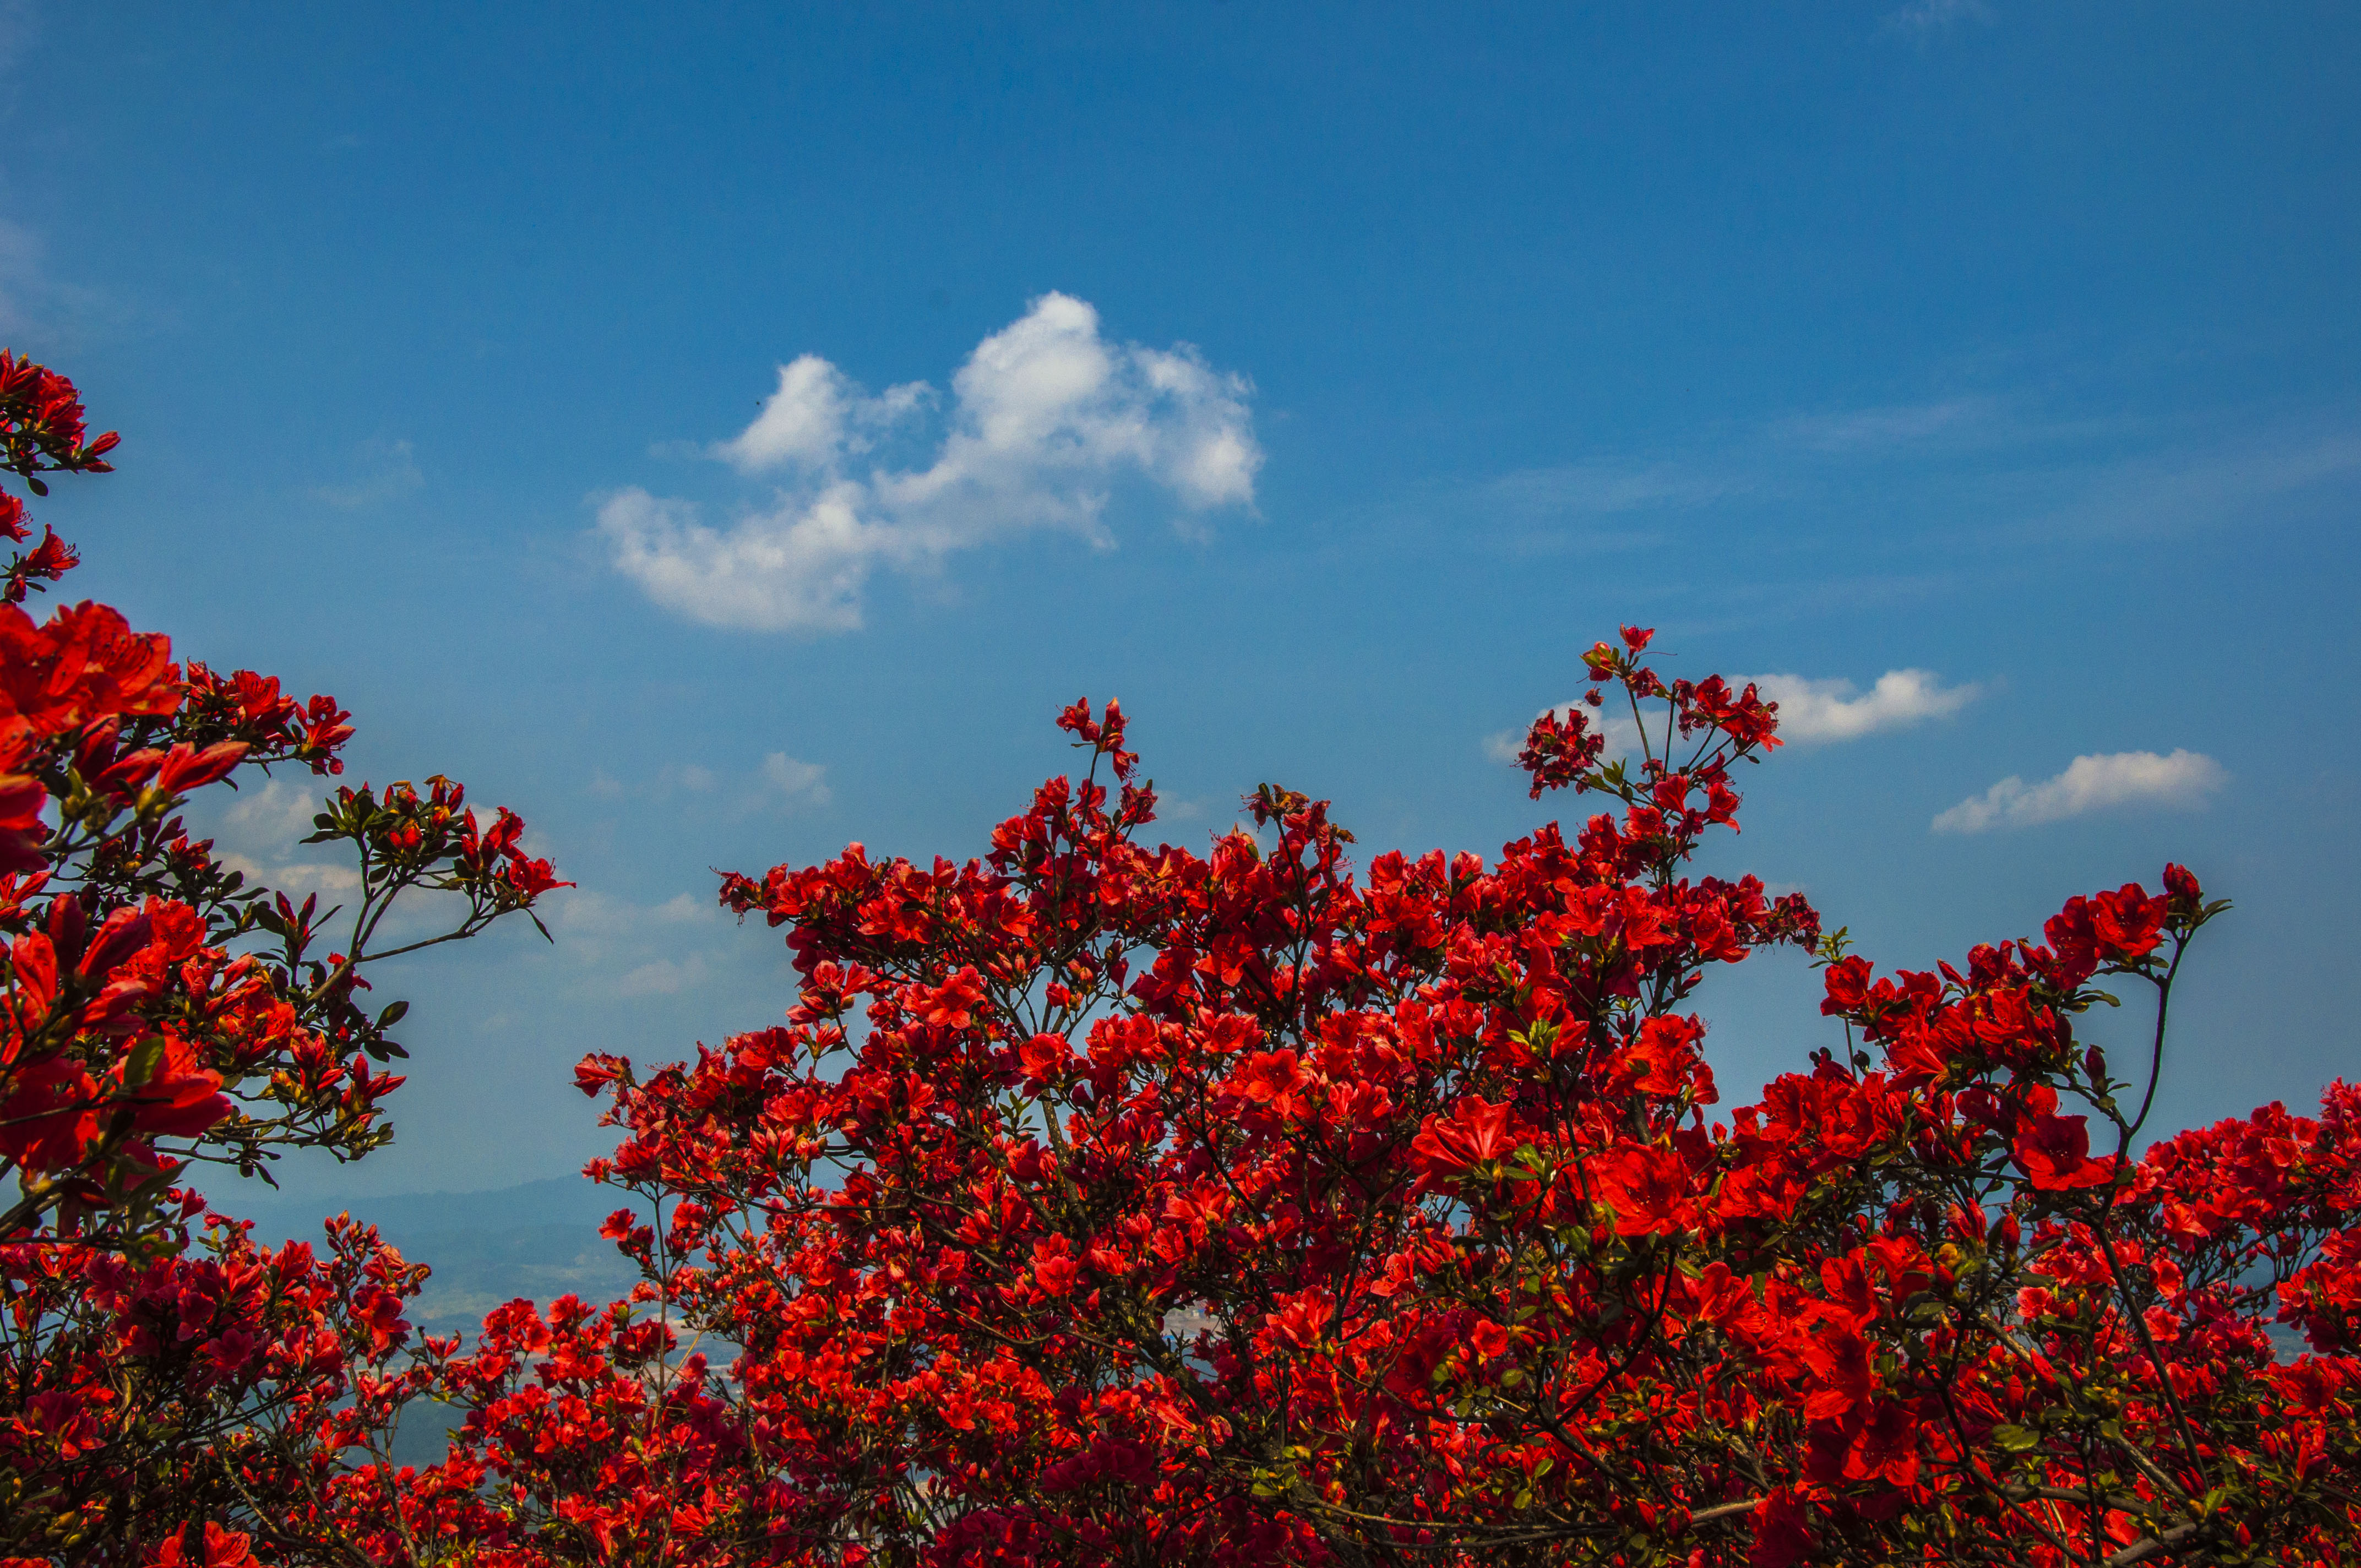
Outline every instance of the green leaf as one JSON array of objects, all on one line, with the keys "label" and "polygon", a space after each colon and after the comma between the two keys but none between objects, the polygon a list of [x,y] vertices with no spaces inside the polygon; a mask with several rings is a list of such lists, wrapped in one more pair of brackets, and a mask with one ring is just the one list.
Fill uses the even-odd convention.
[{"label": "green leaf", "polygon": [[2037,1446],[2038,1439],[2036,1434],[2024,1428],[2013,1425],[2000,1425],[1992,1430],[1993,1442],[2004,1451],[2010,1453],[2026,1453]]},{"label": "green leaf", "polygon": [[126,1058],[124,1066],[124,1081],[127,1087],[137,1088],[147,1083],[154,1076],[165,1052],[165,1040],[160,1035],[151,1035],[139,1042]]}]

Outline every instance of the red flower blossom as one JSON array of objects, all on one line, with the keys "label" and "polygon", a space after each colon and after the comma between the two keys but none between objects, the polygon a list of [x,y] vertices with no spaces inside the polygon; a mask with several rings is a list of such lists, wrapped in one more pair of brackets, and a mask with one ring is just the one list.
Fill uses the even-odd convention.
[{"label": "red flower blossom", "polygon": [[1601,1191],[1614,1212],[1617,1234],[1631,1236],[1675,1232],[1695,1227],[1698,1215],[1691,1195],[1687,1165],[1675,1148],[1636,1147],[1624,1149],[1602,1165],[1598,1177]]},{"label": "red flower blossom", "polygon": [[1520,1138],[1511,1129],[1509,1107],[1491,1104],[1473,1094],[1462,1102],[1450,1121],[1430,1115],[1411,1146],[1422,1177],[1437,1184],[1452,1180],[1477,1165],[1503,1161],[1520,1146]]},{"label": "red flower blossom", "polygon": [[2112,1180],[2115,1168],[2114,1160],[2091,1158],[2087,1117],[2063,1116],[2036,1113],[2024,1117],[2010,1150],[2034,1188],[2043,1190],[2070,1190],[2105,1185]]},{"label": "red flower blossom", "polygon": [[230,1531],[208,1520],[202,1526],[201,1545],[191,1551],[184,1545],[195,1528],[168,1536],[148,1560],[153,1568],[246,1568],[256,1562],[250,1549],[250,1538],[247,1534]]}]

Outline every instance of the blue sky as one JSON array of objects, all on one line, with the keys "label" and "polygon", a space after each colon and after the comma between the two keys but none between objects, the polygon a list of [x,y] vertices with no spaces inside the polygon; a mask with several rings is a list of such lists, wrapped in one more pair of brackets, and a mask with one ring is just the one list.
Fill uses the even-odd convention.
[{"label": "blue sky", "polygon": [[[181,652],[336,693],[359,717],[354,771],[376,782],[443,771],[521,810],[579,890],[555,907],[555,947],[509,933],[385,981],[416,1000],[396,1147],[355,1170],[290,1169],[303,1194],[489,1188],[562,1172],[605,1145],[568,1070],[591,1047],[664,1058],[777,1016],[788,990],[776,939],[711,911],[711,872],[872,850],[963,857],[1066,756],[1049,719],[1077,695],[1122,696],[1180,840],[1200,844],[1264,778],[1330,796],[1367,846],[1493,850],[1539,820],[1497,740],[1579,688],[1577,652],[1621,620],[1656,625],[1677,670],[1782,675],[1798,742],[1752,780],[1745,833],[1717,862],[1803,889],[1883,964],[1929,964],[2178,857],[2241,907],[2190,965],[2162,1112],[2178,1124],[2315,1093],[2355,1059],[2349,889],[2360,869],[2353,609],[2361,509],[2360,16],[2335,5],[1376,6],[1202,3],[1128,6],[11,7],[0,12],[0,334],[69,371],[124,442],[116,477],[64,488],[44,515],[84,546],[77,587],[173,633]],[[1705,995],[1721,1081],[1739,1092],[1825,1039],[1802,966],[1758,959]],[[295,790],[247,797],[218,826],[225,847],[300,883]]]}]

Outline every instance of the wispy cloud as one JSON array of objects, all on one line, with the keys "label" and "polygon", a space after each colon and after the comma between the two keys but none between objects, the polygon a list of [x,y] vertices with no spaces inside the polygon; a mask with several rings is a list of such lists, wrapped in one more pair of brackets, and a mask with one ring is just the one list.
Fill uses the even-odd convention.
[{"label": "wispy cloud", "polygon": [[[98,291],[58,280],[48,271],[44,237],[33,230],[0,218],[0,332],[16,340],[19,346],[30,339],[71,341],[93,327],[104,329],[122,320],[126,313]],[[4,38],[7,10],[0,4],[0,38]]]},{"label": "wispy cloud", "polygon": [[313,499],[344,510],[357,510],[388,501],[420,488],[425,482],[410,441],[378,439],[367,441],[359,444],[353,466],[354,477],[344,483],[314,487],[307,492]]},{"label": "wispy cloud", "polygon": [[2285,431],[2198,449],[2138,455],[2060,476],[2068,496],[2004,531],[2004,537],[2048,540],[2061,537],[2153,537],[2246,521],[2268,522],[2285,517],[2290,508],[2325,496],[2349,498],[2361,475],[2361,431],[2346,425]]},{"label": "wispy cloud", "polygon": [[[1685,601],[1697,614],[1708,601],[1736,608],[1759,599],[1788,618],[1828,606],[1953,591],[1961,576],[2025,570],[2028,554],[2079,548],[2092,542],[2166,538],[2231,527],[2275,528],[2349,510],[2361,496],[2361,413],[2344,408],[2272,425],[2051,415],[2030,394],[1968,392],[1927,402],[1789,413],[1627,460],[1609,455],[1509,475],[1460,492],[1448,505],[1491,526],[1454,532],[1532,555],[1546,548],[1596,554],[1633,544],[1697,548],[1715,530],[1713,549],[1748,552],[1762,569],[1708,586]],[[1842,543],[1843,576],[1797,576],[1794,567],[1828,544]],[[1583,522],[1610,515],[1631,534],[1619,541]]]},{"label": "wispy cloud", "polygon": [[778,751],[766,755],[761,773],[766,803],[786,810],[801,806],[819,807],[829,805],[832,798],[824,766],[802,762]]},{"label": "wispy cloud", "polygon": [[1963,801],[1937,816],[1930,826],[1935,832],[1974,833],[1999,828],[2024,828],[2118,806],[2142,805],[2186,809],[2197,808],[2227,782],[2227,773],[2212,757],[2178,748],[2168,755],[2141,751],[2078,756],[2061,774],[2030,786],[2015,775],[2001,780],[1982,795]]},{"label": "wispy cloud", "polygon": [[1992,7],[1983,0],[1912,0],[1887,15],[1883,21],[1886,30],[1923,41],[1952,31],[1964,23],[1991,24],[1995,18]]},{"label": "wispy cloud", "polygon": [[748,772],[719,772],[695,762],[669,762],[651,778],[629,784],[601,770],[595,773],[584,786],[592,796],[609,800],[637,799],[667,803],[675,810],[695,810],[742,818],[758,813],[822,808],[833,802],[826,767],[779,751],[767,753],[759,766]]},{"label": "wispy cloud", "polygon": [[1991,424],[1998,411],[1993,400],[1982,397],[1961,397],[1933,402],[1794,415],[1773,423],[1771,433],[1775,439],[1830,453],[1864,453],[1879,449],[1913,446],[1939,436],[1955,435]]},{"label": "wispy cloud", "polygon": [[258,788],[248,782],[224,814],[224,821],[249,839],[275,848],[289,848],[313,830],[313,818],[324,809],[323,794],[282,778],[269,778]]},{"label": "wispy cloud", "polygon": [[[224,865],[245,875],[248,884],[285,893],[297,903],[316,894],[323,908],[340,905],[359,890],[362,879],[357,865],[348,860],[329,858],[351,853],[346,845],[304,846],[301,840],[313,831],[315,816],[324,808],[323,792],[287,778],[272,778],[257,784],[249,779],[221,811],[216,835]],[[423,900],[411,900],[413,911]]]},{"label": "wispy cloud", "polygon": [[853,472],[853,461],[935,406],[938,395],[922,382],[869,396],[826,360],[808,354],[780,368],[778,388],[752,425],[709,451],[748,474],[777,476],[782,485],[772,503],[719,530],[702,521],[697,506],[632,488],[607,499],[597,520],[614,565],[664,607],[708,624],[759,630],[834,633],[861,626],[866,584],[877,569],[932,570],[949,554],[1034,530],[1061,530],[1107,543],[1101,520],[1113,485],[1130,477],[1169,493],[1188,516],[1251,502],[1262,455],[1253,432],[1246,379],[1214,368],[1188,344],[1162,350],[1105,340],[1092,305],[1055,291],[1036,300],[1023,318],[981,342],[951,380],[948,429],[924,467]]},{"label": "wispy cloud", "polygon": [[691,954],[681,959],[656,959],[636,966],[620,976],[615,982],[616,994],[625,997],[675,994],[704,981],[708,973],[708,962],[702,954]]},{"label": "wispy cloud", "polygon": [[39,18],[31,0],[0,0],[0,71],[14,66],[21,56],[37,40]]},{"label": "wispy cloud", "polygon": [[1630,462],[1601,460],[1521,470],[1503,477],[1489,485],[1487,499],[1510,510],[1529,515],[1612,515],[1650,510],[1689,508],[1722,499],[1754,488],[1745,477],[1680,461]]},{"label": "wispy cloud", "polygon": [[642,905],[609,894],[588,890],[575,890],[555,904],[555,913],[545,917],[554,929],[589,948],[604,949],[611,945],[638,938],[652,929],[720,922],[718,907],[711,899],[700,899],[685,891],[654,905]]},{"label": "wispy cloud", "polygon": [[675,994],[706,980],[709,964],[698,946],[708,943],[726,918],[710,896],[700,899],[686,892],[648,905],[592,890],[574,890],[551,904],[546,919],[556,940],[554,952],[598,975],[609,995],[627,997]]},{"label": "wispy cloud", "polygon": [[1739,677],[1756,685],[1760,696],[1778,705],[1778,734],[1790,742],[1843,741],[1949,716],[1970,703],[1980,692],[1973,684],[1946,687],[1934,672],[1909,668],[1885,672],[1865,694],[1846,679],[1813,679],[1787,673]]}]

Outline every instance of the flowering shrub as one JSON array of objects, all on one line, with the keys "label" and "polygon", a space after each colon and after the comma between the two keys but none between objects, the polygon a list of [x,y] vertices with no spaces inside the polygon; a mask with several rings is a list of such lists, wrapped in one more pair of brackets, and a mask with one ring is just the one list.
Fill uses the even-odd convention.
[{"label": "flowering shrub", "polygon": [[[2272,1110],[2128,1156],[2162,1062],[2164,1012],[2183,946],[2218,912],[2188,872],[2069,903],[2037,942],[1978,947],[1959,965],[1880,976],[1799,899],[1685,871],[1703,835],[1735,822],[1734,768],[1776,746],[1775,712],[1751,689],[1660,679],[1631,628],[1587,655],[1594,704],[1628,704],[1645,739],[1638,759],[1609,761],[1586,708],[1538,722],[1523,755],[1535,793],[1569,784],[1613,809],[1510,844],[1497,861],[1379,854],[1356,879],[1324,806],[1270,787],[1206,857],[1142,840],[1155,806],[1114,706],[1063,715],[1092,770],[1046,784],[979,863],[872,861],[857,845],[827,865],[724,879],[724,904],[784,928],[803,987],[785,1023],[653,1072],[595,1055],[579,1072],[627,1138],[592,1174],[669,1204],[666,1231],[617,1226],[674,1313],[730,1343],[737,1489],[761,1517],[739,1554],[795,1563],[2092,1563],[2344,1562],[2357,1530],[2352,1339],[2361,1296],[2354,1091],[2335,1086],[2317,1124]],[[1813,954],[1843,1038],[1724,1120],[1689,999],[1710,969],[1783,943]],[[2153,1049],[2121,1072],[2074,1030],[2109,986],[2156,1006]],[[2275,1360],[2273,1319],[2308,1332],[2316,1353]]]},{"label": "flowering shrub", "polygon": [[[401,1313],[422,1274],[349,1221],[273,1255],[170,1183],[189,1157],[256,1168],[289,1143],[367,1152],[394,1018],[353,1001],[384,899],[421,884],[465,894],[464,937],[555,885],[507,815],[479,831],[454,785],[337,792],[318,826],[360,856],[365,895],[346,954],[312,957],[326,916],[247,891],[170,819],[176,794],[260,761],[333,768],[344,716],[323,698],[299,708],[255,677],[170,673],[164,650],[93,607],[10,627],[14,793],[7,1146],[27,1195],[10,1218],[0,1540],[37,1561],[543,1564],[1431,1563],[1750,1564],[2347,1563],[2360,1536],[2361,1092],[2332,1085],[2316,1121],[2275,1107],[2136,1150],[2163,1065],[2169,1002],[2185,945],[2223,909],[2187,872],[2068,902],[2041,936],[1883,974],[1798,898],[1690,872],[1706,835],[1736,825],[1735,770],[1776,748],[1776,711],[1751,688],[1661,679],[1639,628],[1589,652],[1590,704],[1536,722],[1522,757],[1535,795],[1567,787],[1605,809],[1509,844],[1499,857],[1379,854],[1356,872],[1323,804],[1268,785],[1205,855],[1147,841],[1156,806],[1115,704],[1062,714],[1088,771],[1048,782],[970,863],[838,859],[722,880],[722,903],[784,930],[801,983],[784,1023],[654,1069],[597,1053],[577,1071],[622,1139],[588,1174],[633,1195],[607,1230],[645,1277],[628,1301],[502,1307],[476,1343],[412,1339]],[[1831,1044],[1724,1119],[1692,997],[1711,970],[1783,945],[1821,967]],[[441,1464],[397,1467],[389,1434],[424,1398],[461,1416]],[[2116,1064],[2076,1030],[2095,1004],[2153,1004],[2140,1060]],[[1641,751],[1609,759],[1591,708],[1629,705]],[[95,465],[77,411],[38,452]]]},{"label": "flowering shrub", "polygon": [[[0,1557],[155,1559],[226,1568],[250,1553],[250,1537],[218,1524],[314,1472],[355,1431],[357,1380],[402,1349],[401,1301],[423,1276],[362,1227],[330,1222],[324,1258],[300,1245],[266,1255],[181,1186],[194,1161],[255,1176],[291,1147],[359,1158],[390,1136],[378,1102],[402,1081],[380,1068],[405,1053],[390,1035],[407,1004],[363,1007],[372,966],[397,954],[473,935],[556,886],[551,867],[521,849],[522,822],[504,809],[482,827],[451,782],[335,789],[311,842],[342,842],[358,860],[358,888],[347,907],[325,911],[252,884],[185,830],[180,810],[191,793],[280,767],[339,775],[349,716],[328,696],[297,700],[267,676],[174,663],[165,636],[134,631],[116,610],[86,601],[37,620],[22,605],[77,564],[49,529],[31,549],[24,502],[0,491],[0,532],[20,547],[0,576]],[[86,439],[82,401],[63,376],[0,351],[0,466],[41,496],[47,473],[103,473],[115,435]],[[420,888],[449,894],[447,927],[390,942],[380,935],[396,899]]]}]

